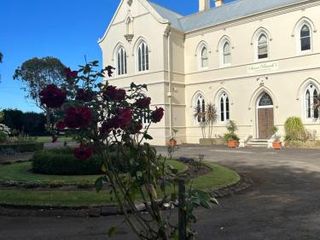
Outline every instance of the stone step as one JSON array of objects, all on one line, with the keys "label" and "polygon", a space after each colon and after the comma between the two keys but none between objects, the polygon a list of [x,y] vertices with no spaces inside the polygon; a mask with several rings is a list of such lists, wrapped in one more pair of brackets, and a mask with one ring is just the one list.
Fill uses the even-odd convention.
[{"label": "stone step", "polygon": [[268,140],[266,139],[251,139],[247,144],[248,147],[263,147],[267,148],[268,146]]}]

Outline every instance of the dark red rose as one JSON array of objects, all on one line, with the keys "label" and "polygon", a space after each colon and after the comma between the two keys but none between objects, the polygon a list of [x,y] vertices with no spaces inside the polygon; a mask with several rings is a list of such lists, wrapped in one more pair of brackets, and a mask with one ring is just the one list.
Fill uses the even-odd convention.
[{"label": "dark red rose", "polygon": [[87,146],[81,145],[79,147],[74,149],[74,155],[77,159],[82,160],[86,160],[90,158],[92,156],[93,152],[92,148]]},{"label": "dark red rose", "polygon": [[113,118],[103,122],[100,128],[100,134],[103,135],[107,135],[113,130],[111,129],[117,128],[119,127],[117,123],[117,119]]},{"label": "dark red rose", "polygon": [[66,127],[66,125],[64,121],[60,121],[56,123],[56,128],[59,130],[64,130]]},{"label": "dark red rose", "polygon": [[145,109],[143,108],[148,108],[151,102],[151,98],[150,97],[146,97],[144,98],[138,99],[135,104],[138,108]]},{"label": "dark red rose", "polygon": [[72,79],[76,78],[78,73],[77,71],[73,71],[69,68],[66,68],[64,71],[64,72],[66,76],[68,80],[69,78],[69,80]]},{"label": "dark red rose", "polygon": [[130,124],[132,120],[132,113],[131,109],[127,108],[124,108],[119,110],[117,116],[115,117],[117,126],[122,129],[126,129]]},{"label": "dark red rose", "polygon": [[151,113],[151,121],[154,123],[160,122],[164,114],[164,110],[161,106],[160,108],[158,108]]},{"label": "dark red rose", "polygon": [[112,77],[113,71],[114,69],[115,71],[115,68],[109,65],[110,66],[108,66],[104,69],[107,71],[108,77]]},{"label": "dark red rose", "polygon": [[66,99],[66,92],[56,86],[52,84],[51,84],[47,86],[39,93],[40,99],[41,104],[47,106],[45,107],[54,108],[60,108]]},{"label": "dark red rose", "polygon": [[84,106],[82,107],[83,106],[79,107],[70,107],[66,110],[65,115],[64,124],[65,122],[66,127],[71,128],[83,128],[88,127],[91,122],[92,118],[92,113],[90,109],[88,107]]},{"label": "dark red rose", "polygon": [[116,94],[115,100],[117,101],[121,101],[125,99],[126,93],[127,92],[123,89],[118,89],[117,93]]},{"label": "dark red rose", "polygon": [[132,124],[132,134],[136,134],[140,132],[142,130],[143,126],[141,122],[136,122]]},{"label": "dark red rose", "polygon": [[124,100],[126,95],[126,91],[123,89],[118,89],[114,86],[110,85],[105,89],[104,94],[104,98],[105,96],[106,100],[116,101],[120,101]]},{"label": "dark red rose", "polygon": [[78,101],[89,102],[93,100],[93,94],[90,90],[80,89],[77,91],[76,100]]}]

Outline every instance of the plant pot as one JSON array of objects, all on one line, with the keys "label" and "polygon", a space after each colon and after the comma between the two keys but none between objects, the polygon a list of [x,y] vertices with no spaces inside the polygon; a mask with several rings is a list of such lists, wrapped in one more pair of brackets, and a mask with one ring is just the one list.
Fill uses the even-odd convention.
[{"label": "plant pot", "polygon": [[278,142],[273,142],[272,145],[273,149],[278,150],[279,150],[283,147],[282,146],[281,142],[277,141]]},{"label": "plant pot", "polygon": [[177,145],[177,141],[174,139],[170,139],[168,143],[169,146],[174,147]]},{"label": "plant pot", "polygon": [[227,145],[229,148],[237,148],[238,146],[238,141],[236,140],[228,140]]}]

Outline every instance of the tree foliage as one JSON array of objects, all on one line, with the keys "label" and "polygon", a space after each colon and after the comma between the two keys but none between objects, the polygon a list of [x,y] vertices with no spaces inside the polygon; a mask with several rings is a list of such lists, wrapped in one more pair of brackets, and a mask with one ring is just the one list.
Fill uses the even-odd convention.
[{"label": "tree foliage", "polygon": [[60,86],[65,80],[65,76],[64,71],[66,67],[59,59],[52,57],[46,57],[42,58],[33,58],[24,62],[21,66],[16,69],[13,77],[15,80],[19,80],[23,82],[24,86],[23,88],[28,95],[25,96],[35,101],[38,106],[40,106],[39,99],[39,93],[41,89],[45,86],[49,84],[54,84]]},{"label": "tree foliage", "polygon": [[3,55],[0,51],[0,63],[2,63],[3,59]]},{"label": "tree foliage", "polygon": [[17,134],[21,133],[26,134],[30,136],[36,136],[43,135],[47,134],[45,126],[46,122],[46,118],[44,114],[42,113],[29,112],[25,112],[25,113],[19,110],[15,109],[6,109],[2,111],[2,115],[3,123],[11,129],[12,129],[15,134]]}]

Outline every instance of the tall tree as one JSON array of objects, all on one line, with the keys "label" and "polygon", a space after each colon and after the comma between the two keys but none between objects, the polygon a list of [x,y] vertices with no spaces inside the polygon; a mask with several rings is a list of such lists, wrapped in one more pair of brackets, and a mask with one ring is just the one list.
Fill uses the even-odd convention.
[{"label": "tall tree", "polygon": [[37,106],[41,107],[39,97],[39,93],[46,85],[50,84],[54,84],[58,86],[62,85],[65,79],[64,71],[66,67],[59,59],[52,57],[45,57],[43,58],[33,58],[24,62],[21,66],[16,69],[13,77],[15,80],[19,80],[23,82],[24,86],[23,88],[27,94],[26,97],[32,99],[37,105]]},{"label": "tall tree", "polygon": [[2,63],[3,57],[3,55],[0,51],[0,63]]}]

